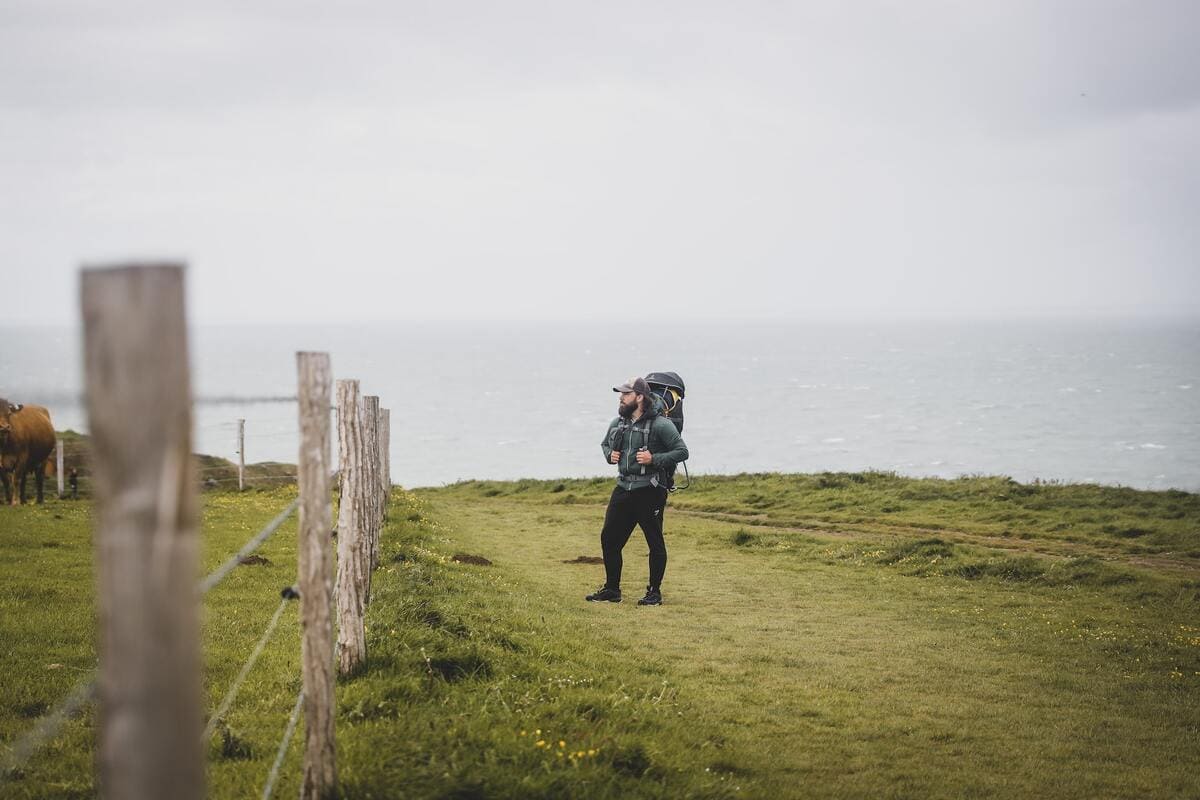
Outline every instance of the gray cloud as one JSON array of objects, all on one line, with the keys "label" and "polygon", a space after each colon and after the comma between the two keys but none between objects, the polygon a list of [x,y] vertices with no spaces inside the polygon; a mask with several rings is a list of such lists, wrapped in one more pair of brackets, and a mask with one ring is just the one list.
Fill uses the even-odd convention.
[{"label": "gray cloud", "polygon": [[18,307],[17,319],[70,318],[75,265],[133,255],[177,255],[191,261],[193,306],[199,319],[330,319],[470,316],[572,318],[605,316],[622,277],[646,277],[672,286],[671,316],[787,316],[823,313],[1200,313],[1195,210],[1200,204],[1200,64],[1195,53],[1200,7],[1183,2],[946,3],[695,4],[255,4],[205,4],[187,12],[153,3],[8,3],[0,13],[0,252],[9,291],[59,298],[53,305]]}]

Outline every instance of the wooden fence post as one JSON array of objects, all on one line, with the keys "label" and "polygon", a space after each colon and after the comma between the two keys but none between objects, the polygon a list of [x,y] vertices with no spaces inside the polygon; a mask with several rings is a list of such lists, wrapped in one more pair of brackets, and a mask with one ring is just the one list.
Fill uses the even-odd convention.
[{"label": "wooden fence post", "polygon": [[381,510],[380,493],[380,474],[378,448],[379,396],[364,396],[362,418],[363,422],[364,464],[365,484],[367,488],[367,526],[368,558],[367,603],[369,604],[372,575],[378,563]]},{"label": "wooden fence post", "polygon": [[306,737],[301,800],[318,800],[333,796],[336,788],[333,655],[332,590],[330,575],[331,484],[330,469],[330,360],[327,353],[297,352],[300,443],[298,464],[299,508],[298,576],[302,619],[302,663]]},{"label": "wooden fence post", "polygon": [[64,476],[64,444],[62,438],[56,439],[56,464],[57,490],[58,498],[62,499],[65,493]]},{"label": "wooden fence post", "polygon": [[203,753],[198,732],[203,729],[197,592],[198,497],[191,447],[192,428],[183,267],[172,265],[144,265],[84,270],[80,279],[85,351],[86,402],[93,447],[96,518],[95,546],[100,630],[99,707],[97,768],[101,797],[141,800],[169,797],[200,800],[205,794]]},{"label": "wooden fence post", "polygon": [[384,454],[383,450],[384,432],[384,410],[381,405],[378,410],[377,423],[376,453],[377,459],[377,489],[379,500],[378,514],[382,529],[382,521],[386,512],[386,505],[384,491]]},{"label": "wooden fence post", "polygon": [[339,673],[345,675],[352,674],[365,664],[366,650],[363,614],[365,605],[366,582],[364,485],[362,473],[362,435],[360,421],[359,381],[355,380],[338,380],[337,385],[339,441],[339,465],[341,486],[338,518],[337,571],[337,607],[338,625],[337,656]]},{"label": "wooden fence post", "polygon": [[381,409],[380,437],[381,457],[381,475],[383,490],[383,516],[386,520],[392,485],[390,474],[390,409]]},{"label": "wooden fence post", "polygon": [[245,419],[238,419],[238,453],[239,457],[238,472],[238,488],[240,492],[244,489],[245,453],[244,454],[245,431]]}]

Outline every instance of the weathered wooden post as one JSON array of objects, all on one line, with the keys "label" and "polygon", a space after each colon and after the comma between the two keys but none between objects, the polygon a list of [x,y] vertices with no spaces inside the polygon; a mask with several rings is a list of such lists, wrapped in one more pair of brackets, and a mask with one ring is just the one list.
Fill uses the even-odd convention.
[{"label": "weathered wooden post", "polygon": [[383,519],[388,513],[388,501],[384,492],[384,486],[388,479],[384,476],[383,453],[383,442],[384,438],[383,425],[383,408],[380,404],[379,415],[376,419],[376,455],[379,460],[376,473],[379,477],[379,484],[377,490],[379,494],[379,535],[383,536]]},{"label": "weathered wooden post", "polygon": [[344,675],[353,673],[365,665],[366,651],[363,614],[366,596],[366,556],[364,531],[365,511],[364,485],[362,471],[362,435],[360,421],[359,381],[355,380],[339,380],[337,384],[339,443],[339,463],[341,487],[338,519],[337,572],[337,609],[338,623],[337,656],[339,672]]},{"label": "weathered wooden post", "polygon": [[57,494],[59,499],[63,498],[65,492],[64,459],[64,444],[62,438],[56,439],[56,464],[57,486]]},{"label": "weathered wooden post", "polygon": [[367,601],[369,605],[372,574],[378,565],[379,542],[381,522],[380,477],[378,447],[379,396],[363,396],[362,423],[364,450],[364,473],[366,477],[365,484],[367,488],[367,524],[368,560]]},{"label": "weathered wooden post", "polygon": [[203,729],[196,568],[198,499],[191,448],[191,399],[182,266],[143,265],[83,270],[81,280],[87,411],[93,446],[96,517],[95,546],[100,631],[99,706],[97,767],[101,797],[140,800],[204,798],[204,765],[199,733]]},{"label": "weathered wooden post", "polygon": [[302,620],[302,663],[306,740],[301,800],[319,800],[333,796],[336,788],[334,709],[332,590],[330,562],[331,494],[330,457],[330,360],[327,353],[297,353],[300,444],[298,466],[299,508],[298,578]]},{"label": "weathered wooden post", "polygon": [[383,453],[383,457],[378,460],[383,464],[383,515],[384,519],[388,518],[388,506],[391,500],[391,409],[381,408],[379,412],[380,417],[379,446]]},{"label": "weathered wooden post", "polygon": [[241,492],[244,488],[244,481],[245,459],[244,447],[245,435],[245,419],[238,419],[238,454],[239,458],[238,471],[238,488]]}]

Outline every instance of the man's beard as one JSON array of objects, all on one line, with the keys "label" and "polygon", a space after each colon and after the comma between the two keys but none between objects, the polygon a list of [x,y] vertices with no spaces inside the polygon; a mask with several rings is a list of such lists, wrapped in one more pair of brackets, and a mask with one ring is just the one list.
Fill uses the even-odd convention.
[{"label": "man's beard", "polygon": [[634,401],[628,404],[624,403],[619,403],[618,412],[621,417],[627,419],[631,417],[638,407],[638,401]]}]

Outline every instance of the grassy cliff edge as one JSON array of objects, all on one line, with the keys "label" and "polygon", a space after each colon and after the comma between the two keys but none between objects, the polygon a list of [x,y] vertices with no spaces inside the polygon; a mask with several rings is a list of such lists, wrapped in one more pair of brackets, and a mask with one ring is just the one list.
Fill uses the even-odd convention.
[{"label": "grassy cliff edge", "polygon": [[[645,578],[645,546],[637,532],[626,550],[626,603],[590,605],[581,596],[600,582],[598,532],[611,480],[468,482],[416,492],[395,491],[369,616],[369,669],[338,684],[339,774],[346,797],[553,797],[962,796],[1165,797],[1197,794],[1200,786],[1192,765],[1200,743],[1200,496],[1092,486],[1018,484],[1005,478],[909,479],[882,472],[704,477],[671,498],[666,526],[670,559],[662,608],[638,608],[632,602]],[[1,509],[0,664],[6,677],[0,699],[0,742],[6,745],[93,667],[89,508],[85,502],[51,501],[41,508]],[[211,794],[222,798],[259,791],[298,685],[298,627],[290,614],[209,746]],[[263,548],[268,564],[241,568],[205,602],[206,681],[210,709],[218,702],[294,574],[294,522]],[[204,494],[203,566],[217,564],[295,495],[288,486]],[[91,796],[92,715],[89,711],[4,790],[16,797]],[[295,793],[299,754],[294,744],[278,792]]]}]

